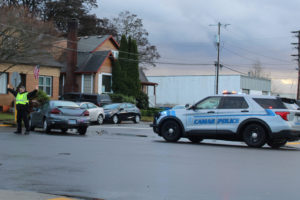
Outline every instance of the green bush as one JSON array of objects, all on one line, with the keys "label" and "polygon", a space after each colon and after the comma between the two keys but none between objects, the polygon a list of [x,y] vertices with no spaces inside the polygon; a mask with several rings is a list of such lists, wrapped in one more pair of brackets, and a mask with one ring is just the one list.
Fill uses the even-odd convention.
[{"label": "green bush", "polygon": [[136,101],[134,97],[128,96],[121,94],[109,94],[111,98],[113,103],[119,103],[126,102],[134,104],[136,104]]},{"label": "green bush", "polygon": [[136,99],[137,103],[137,107],[141,109],[148,109],[149,104],[149,100],[148,95],[141,91],[140,91],[137,96]]},{"label": "green bush", "polygon": [[35,100],[40,104],[38,105],[42,105],[50,100],[50,98],[44,91],[40,90],[38,90],[36,97],[33,99]]},{"label": "green bush", "polygon": [[145,109],[141,110],[141,115],[144,116],[148,116],[152,117],[157,113],[161,111],[163,111],[163,109],[157,108],[147,108],[149,109]]}]

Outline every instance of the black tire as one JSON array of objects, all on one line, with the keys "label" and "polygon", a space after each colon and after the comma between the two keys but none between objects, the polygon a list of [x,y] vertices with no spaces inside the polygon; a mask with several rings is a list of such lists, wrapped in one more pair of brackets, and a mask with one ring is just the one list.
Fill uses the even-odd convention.
[{"label": "black tire", "polygon": [[32,131],[36,130],[34,129],[36,128],[32,125],[32,121],[30,117],[28,121],[29,126],[29,130]]},{"label": "black tire", "polygon": [[118,115],[114,115],[112,118],[112,122],[115,124],[116,124],[120,123],[120,119],[119,119]]},{"label": "black tire", "polygon": [[104,119],[102,114],[99,114],[97,118],[97,122],[100,126],[101,124],[102,126]]},{"label": "black tire", "polygon": [[87,130],[87,127],[80,127],[77,129],[79,134],[81,135],[85,135]]},{"label": "black tire", "polygon": [[189,140],[193,143],[200,143],[203,139],[199,137],[188,137]]},{"label": "black tire", "polygon": [[68,129],[69,128],[61,128],[61,132],[64,133],[66,133]]},{"label": "black tire", "polygon": [[250,124],[244,129],[243,133],[243,137],[244,141],[249,147],[253,147],[258,148],[263,146],[266,142],[267,134],[265,130],[261,125],[257,124]]},{"label": "black tire", "polygon": [[141,115],[136,115],[133,120],[135,124],[136,123],[139,123],[141,119],[140,116]]},{"label": "black tire", "polygon": [[270,147],[275,149],[279,148],[283,146],[287,143],[287,139],[282,139],[278,140],[271,140],[267,141],[267,143]]},{"label": "black tire", "polygon": [[178,123],[172,120],[168,120],[162,125],[161,130],[161,134],[164,139],[168,142],[177,142],[180,138],[182,134],[181,131],[180,127]]},{"label": "black tire", "polygon": [[43,122],[43,130],[45,133],[49,133],[51,129],[46,119],[46,117]]}]

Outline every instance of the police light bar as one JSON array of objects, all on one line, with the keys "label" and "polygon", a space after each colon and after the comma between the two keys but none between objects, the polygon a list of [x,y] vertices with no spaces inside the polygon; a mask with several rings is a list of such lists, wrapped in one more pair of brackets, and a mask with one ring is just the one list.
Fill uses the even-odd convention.
[{"label": "police light bar", "polygon": [[225,90],[221,93],[224,94],[237,94],[237,92],[235,91],[229,91]]}]

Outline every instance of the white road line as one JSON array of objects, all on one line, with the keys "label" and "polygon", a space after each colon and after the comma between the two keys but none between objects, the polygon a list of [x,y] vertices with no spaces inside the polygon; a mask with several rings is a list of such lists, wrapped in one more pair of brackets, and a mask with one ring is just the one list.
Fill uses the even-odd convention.
[{"label": "white road line", "polygon": [[150,128],[145,128],[131,127],[124,127],[118,126],[114,127],[110,126],[101,126],[98,128],[106,129],[104,128],[108,128],[123,129],[130,129],[145,130],[150,130],[153,128],[148,127]]}]

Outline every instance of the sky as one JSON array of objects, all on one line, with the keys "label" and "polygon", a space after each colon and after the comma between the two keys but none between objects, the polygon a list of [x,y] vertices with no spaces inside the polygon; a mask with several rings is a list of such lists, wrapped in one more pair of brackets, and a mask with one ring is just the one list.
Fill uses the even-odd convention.
[{"label": "sky", "polygon": [[243,0],[212,0],[208,1],[200,0],[115,0],[98,0],[99,7],[91,11],[99,17],[114,18],[121,12],[127,10],[142,19],[144,26],[149,33],[149,39],[150,43],[156,46],[161,56],[159,62],[169,62],[195,64],[200,65],[173,65],[159,64],[155,67],[149,67],[145,74],[150,75],[191,75],[214,74],[215,70],[214,66],[201,65],[201,64],[214,63],[217,58],[217,52],[215,44],[217,31],[217,26],[210,26],[218,23],[231,25],[221,27],[221,43],[220,59],[221,63],[237,72],[224,68],[221,70],[221,74],[247,74],[255,63],[260,62],[264,74],[272,79],[272,90],[282,93],[296,93],[297,85],[297,63],[290,54],[297,54],[297,50],[293,48],[292,42],[297,42],[297,38],[290,32],[300,30],[300,0],[253,0],[249,1]]}]

